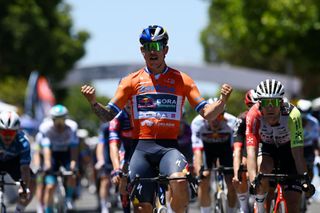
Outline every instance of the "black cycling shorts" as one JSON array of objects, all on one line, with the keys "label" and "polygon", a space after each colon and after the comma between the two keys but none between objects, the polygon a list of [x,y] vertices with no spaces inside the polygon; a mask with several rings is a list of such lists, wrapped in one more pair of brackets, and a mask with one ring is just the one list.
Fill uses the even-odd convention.
[{"label": "black cycling shorts", "polygon": [[[178,144],[176,140],[139,140],[130,162],[129,167],[130,180],[132,180],[138,175],[142,178],[156,177],[160,174],[169,176],[177,172],[184,172],[187,168],[188,164],[184,156],[177,149]],[[152,182],[141,182],[136,188],[134,195],[134,200],[142,203],[145,202],[153,203],[156,187],[156,183]]]},{"label": "black cycling shorts", "polygon": [[[219,162],[221,166],[228,167],[232,167],[233,165],[233,151],[231,146],[229,142],[227,143],[204,143],[204,150],[206,166],[206,169],[211,170],[216,163],[217,159],[219,159]],[[231,171],[229,171],[224,173],[229,174],[234,173]]]},{"label": "black cycling shorts", "polygon": [[[285,174],[298,174],[296,168],[294,158],[293,159],[290,143],[287,143],[283,145],[277,146],[273,144],[269,144],[261,142],[259,146],[258,156],[269,156],[273,159],[274,163],[274,167],[280,169],[276,172],[278,173]],[[294,191],[301,192],[301,185],[299,180],[289,180],[286,185],[285,183],[284,186],[284,190],[289,191]],[[275,182],[274,184],[271,180],[270,185],[270,186],[275,187]]]}]

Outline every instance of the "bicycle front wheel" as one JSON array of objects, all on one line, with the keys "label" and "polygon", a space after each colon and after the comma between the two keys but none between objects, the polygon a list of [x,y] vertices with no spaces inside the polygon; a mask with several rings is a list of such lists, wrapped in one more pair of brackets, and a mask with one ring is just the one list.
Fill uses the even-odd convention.
[{"label": "bicycle front wheel", "polygon": [[220,192],[216,198],[215,203],[215,213],[227,213],[227,197],[225,193],[224,192],[221,192],[221,194]]}]

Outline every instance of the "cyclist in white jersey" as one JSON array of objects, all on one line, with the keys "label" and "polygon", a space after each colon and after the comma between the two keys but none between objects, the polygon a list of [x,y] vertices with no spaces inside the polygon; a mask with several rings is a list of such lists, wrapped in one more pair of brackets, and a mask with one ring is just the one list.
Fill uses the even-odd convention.
[{"label": "cyclist in white jersey", "polygon": [[[247,165],[249,176],[251,183],[251,191],[257,191],[256,200],[258,212],[265,212],[264,202],[269,188],[269,181],[265,179],[262,180],[260,185],[257,188],[254,181],[258,172],[265,173],[271,173],[274,168],[280,169],[277,173],[288,174],[296,174],[303,175],[307,170],[303,154],[303,131],[301,118],[299,110],[291,104],[284,101],[284,87],[280,81],[267,79],[258,85],[256,91],[258,102],[251,107],[246,117],[246,134],[247,156]],[[287,202],[289,212],[296,213],[300,211],[301,183],[297,180],[288,180],[284,187],[284,196]],[[309,182],[307,189],[312,190]],[[267,202],[267,209],[269,208],[269,203]]]},{"label": "cyclist in white jersey", "polygon": [[[197,175],[199,175],[200,168],[203,164],[205,167],[205,171],[203,172],[204,178],[199,186],[198,196],[200,204],[200,209],[201,213],[207,213],[212,212],[211,206],[210,187],[210,181],[211,173],[210,171],[216,163],[218,158],[221,166],[232,167],[233,162],[232,159],[232,148],[233,134],[234,130],[237,125],[237,118],[229,113],[221,113],[216,119],[209,121],[205,120],[202,116],[199,115],[194,118],[191,124],[192,138],[192,145],[194,156],[194,169]],[[225,179],[228,190],[227,199],[228,197],[228,212],[232,212],[235,210],[237,197],[232,182],[233,174],[225,172]],[[212,103],[215,101],[209,98],[208,103]]]},{"label": "cyclist in white jersey", "polygon": [[[64,166],[66,170],[77,171],[78,149],[79,140],[77,136],[77,130],[78,126],[76,122],[70,119],[67,119],[68,112],[67,108],[61,105],[55,105],[50,110],[51,119],[45,119],[39,128],[39,133],[42,135],[41,144],[44,156],[44,170],[49,174],[45,178],[45,192],[44,196],[45,212],[49,213],[53,212],[52,206],[53,204],[53,198],[56,182],[56,177],[50,174],[58,171],[60,166]],[[76,176],[71,176],[67,178],[66,197],[67,209],[73,209],[72,198],[76,184]]]},{"label": "cyclist in white jersey", "polygon": [[303,99],[299,99],[297,103],[297,108],[300,110],[302,119],[302,123],[304,131],[304,156],[306,160],[308,171],[308,173],[311,179],[313,178],[313,166],[315,158],[315,152],[316,154],[318,150],[319,130],[319,123],[317,119],[313,116],[312,117],[311,112],[312,102],[308,100]]}]

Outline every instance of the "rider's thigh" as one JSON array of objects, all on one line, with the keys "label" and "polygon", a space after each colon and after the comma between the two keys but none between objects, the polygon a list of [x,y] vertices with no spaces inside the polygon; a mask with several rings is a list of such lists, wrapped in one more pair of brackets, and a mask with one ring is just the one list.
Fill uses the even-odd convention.
[{"label": "rider's thigh", "polygon": [[[182,154],[176,149],[171,149],[171,150],[165,153],[161,159],[159,166],[160,173],[164,175],[172,176],[172,174],[177,173],[183,172],[186,173],[188,169],[187,166],[188,164],[183,154]],[[184,176],[184,174],[183,174],[179,176]]]},{"label": "rider's thigh", "polygon": [[[130,162],[129,171],[130,179],[131,181],[135,179],[136,175],[139,175],[140,177],[147,178],[156,177],[158,174],[155,168],[147,161],[145,156],[145,152],[139,150],[135,150],[135,151]],[[136,199],[138,203],[153,203],[154,193],[156,189],[156,184],[152,182],[140,182],[136,187],[136,192],[134,192],[135,198],[133,199]]]}]

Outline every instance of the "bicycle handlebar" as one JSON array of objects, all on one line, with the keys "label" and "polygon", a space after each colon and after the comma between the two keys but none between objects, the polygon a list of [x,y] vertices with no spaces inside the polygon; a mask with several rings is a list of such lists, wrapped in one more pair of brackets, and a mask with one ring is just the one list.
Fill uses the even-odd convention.
[{"label": "bicycle handlebar", "polygon": [[301,182],[301,186],[303,191],[310,191],[312,195],[313,194],[315,193],[315,189],[309,178],[308,174],[306,172],[302,175],[298,174],[278,174],[268,173],[270,174],[264,173],[259,173],[255,178],[252,184],[254,189],[250,189],[253,195],[256,190],[256,188],[262,183],[260,183],[263,178],[268,178],[274,180],[278,182],[284,182],[288,180],[297,180]]}]

